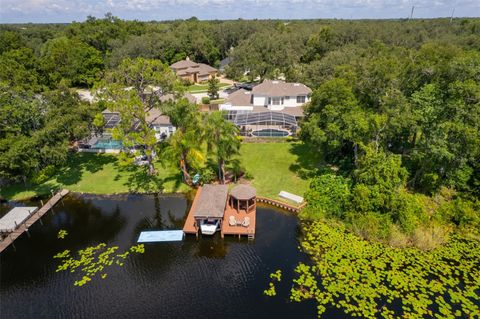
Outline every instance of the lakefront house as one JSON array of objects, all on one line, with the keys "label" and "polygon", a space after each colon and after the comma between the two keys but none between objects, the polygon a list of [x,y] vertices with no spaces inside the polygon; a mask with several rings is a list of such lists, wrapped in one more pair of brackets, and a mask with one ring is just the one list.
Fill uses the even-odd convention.
[{"label": "lakefront house", "polygon": [[293,135],[298,128],[297,121],[303,117],[303,105],[310,101],[311,89],[305,85],[300,83],[292,83],[281,81],[276,81],[267,80],[253,87],[251,91],[244,89],[240,89],[230,94],[224,103],[219,106],[220,110],[227,111],[227,118],[239,127],[242,135],[246,136],[261,137],[282,137]]},{"label": "lakefront house", "polygon": [[178,61],[169,67],[174,71],[176,75],[182,79],[191,83],[200,83],[205,82],[214,77],[218,75],[218,69],[214,68],[209,65],[202,63],[198,63],[191,61],[188,57],[184,60]]}]

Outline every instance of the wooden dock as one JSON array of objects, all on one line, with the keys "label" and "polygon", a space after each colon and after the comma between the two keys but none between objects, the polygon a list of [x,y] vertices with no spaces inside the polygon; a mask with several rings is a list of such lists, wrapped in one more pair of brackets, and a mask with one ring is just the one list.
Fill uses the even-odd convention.
[{"label": "wooden dock", "polygon": [[6,249],[9,245],[13,244],[14,240],[16,239],[26,231],[28,234],[28,229],[36,222],[54,206],[65,196],[69,193],[69,190],[63,189],[55,194],[49,201],[34,213],[27,219],[14,231],[9,233],[4,239],[0,241],[0,253]]},{"label": "wooden dock", "polygon": [[[240,237],[243,235],[248,236],[249,239],[254,239],[255,235],[256,225],[256,206],[248,212],[242,208],[238,211],[234,208],[227,204],[224,217],[222,223],[221,234],[222,238],[226,235],[232,235]],[[249,217],[250,223],[248,227],[242,226],[241,223],[245,218],[245,217]],[[238,224],[236,225],[230,225],[229,220],[230,216],[234,216]]]},{"label": "wooden dock", "polygon": [[[226,235],[232,235],[241,237],[242,235],[246,236],[250,239],[253,239],[255,236],[256,222],[256,209],[250,210],[248,213],[244,210],[240,210],[237,212],[236,208],[231,207],[228,199],[222,221],[220,230],[222,238]],[[182,231],[186,234],[193,234],[198,236],[200,230],[195,220],[194,215],[195,208],[197,204],[197,199],[199,198],[202,191],[202,187],[199,187],[187,217]],[[233,226],[229,225],[229,218],[233,215],[239,224]],[[249,217],[250,223],[248,227],[242,226],[241,223],[247,215]]]},{"label": "wooden dock", "polygon": [[186,234],[194,234],[198,236],[199,227],[196,223],[194,216],[194,212],[197,205],[197,200],[199,197],[203,187],[199,187],[197,191],[194,199],[188,214],[183,228],[183,232]]}]

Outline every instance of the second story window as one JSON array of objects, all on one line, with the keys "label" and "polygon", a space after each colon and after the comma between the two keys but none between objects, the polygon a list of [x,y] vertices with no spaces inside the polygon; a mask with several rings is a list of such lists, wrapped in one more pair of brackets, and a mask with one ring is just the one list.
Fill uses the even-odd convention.
[{"label": "second story window", "polygon": [[281,105],[281,98],[279,97],[273,97],[272,100],[272,105]]},{"label": "second story window", "polygon": [[305,103],[306,99],[306,97],[304,96],[297,96],[296,101],[297,99],[297,103]]}]

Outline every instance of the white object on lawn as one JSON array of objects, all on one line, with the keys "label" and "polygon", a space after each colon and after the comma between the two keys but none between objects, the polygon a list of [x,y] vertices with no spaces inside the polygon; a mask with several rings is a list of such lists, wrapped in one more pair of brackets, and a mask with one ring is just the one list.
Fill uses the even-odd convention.
[{"label": "white object on lawn", "polygon": [[304,198],[300,196],[293,194],[290,193],[285,191],[281,191],[278,196],[295,202],[299,204],[303,202],[304,200]]}]

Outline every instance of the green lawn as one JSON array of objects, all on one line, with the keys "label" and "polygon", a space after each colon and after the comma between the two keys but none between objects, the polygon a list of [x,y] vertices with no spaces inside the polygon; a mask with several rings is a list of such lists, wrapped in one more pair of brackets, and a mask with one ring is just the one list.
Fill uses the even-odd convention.
[{"label": "green lawn", "polygon": [[[158,175],[154,177],[148,176],[144,167],[128,166],[129,167],[120,166],[115,155],[78,153],[71,155],[67,165],[58,171],[54,177],[41,185],[33,186],[15,185],[0,190],[1,196],[9,200],[21,200],[36,196],[49,194],[51,189],[57,189],[66,188],[74,192],[102,194],[137,192],[156,192],[161,191],[166,193],[179,192],[187,192],[190,188],[181,182],[181,175],[178,169],[166,167],[157,166]],[[258,195],[279,199],[277,195],[282,190],[303,196],[309,184],[309,179],[320,163],[317,156],[309,151],[304,145],[297,143],[244,143],[241,147],[241,154],[240,159],[247,172],[254,178],[250,181],[257,189]]]},{"label": "green lawn", "polygon": [[[187,89],[188,92],[193,93],[198,93],[207,92],[208,88],[208,84],[192,84],[194,85],[190,85]],[[225,83],[219,83],[219,87],[222,89],[232,85]]]},{"label": "green lawn", "polygon": [[254,187],[256,187],[258,195],[278,199],[278,193],[283,190],[298,195],[303,196],[309,185],[309,180],[322,163],[320,156],[309,150],[305,145],[298,143],[244,143],[241,147],[241,160],[247,171],[253,178],[251,182]]},{"label": "green lawn", "polygon": [[172,168],[157,167],[158,172],[158,176],[154,177],[150,177],[146,172],[144,167],[124,167],[120,166],[116,156],[112,155],[100,154],[79,153],[72,155],[66,167],[60,170],[52,179],[38,186],[29,186],[25,187],[22,183],[1,190],[1,196],[7,199],[14,200],[19,200],[29,198],[36,196],[49,194],[51,189],[57,189],[66,188],[74,192],[105,194],[137,192],[155,192],[162,191],[167,193],[188,191],[188,187],[181,182],[181,176],[179,170]]}]

